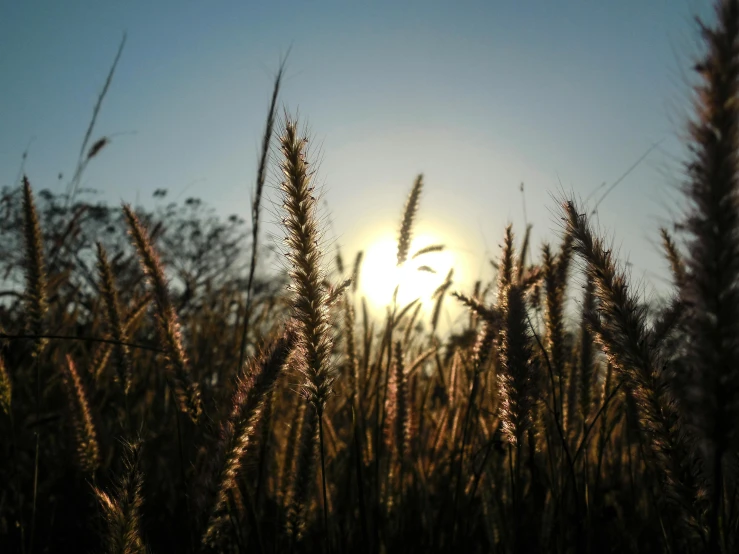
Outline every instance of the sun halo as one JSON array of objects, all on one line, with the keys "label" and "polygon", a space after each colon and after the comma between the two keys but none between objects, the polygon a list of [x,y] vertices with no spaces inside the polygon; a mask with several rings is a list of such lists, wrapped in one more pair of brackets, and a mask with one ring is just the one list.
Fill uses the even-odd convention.
[{"label": "sun halo", "polygon": [[430,245],[443,244],[443,240],[428,234],[420,234],[412,240],[409,257],[401,266],[397,266],[397,239],[391,235],[386,235],[372,242],[365,252],[360,275],[359,289],[366,298],[371,308],[377,311],[384,310],[386,306],[392,306],[394,292],[397,286],[397,303],[400,308],[419,298],[426,309],[431,304],[433,294],[444,281],[449,271],[455,264],[455,257],[453,251],[447,249],[423,254],[413,258],[413,254]]}]

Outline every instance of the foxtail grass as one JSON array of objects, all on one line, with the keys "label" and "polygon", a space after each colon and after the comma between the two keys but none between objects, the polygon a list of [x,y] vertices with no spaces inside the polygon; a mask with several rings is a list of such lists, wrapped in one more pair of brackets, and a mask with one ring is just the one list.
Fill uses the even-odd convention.
[{"label": "foxtail grass", "polygon": [[114,282],[113,273],[104,248],[102,244],[98,242],[97,247],[98,269],[100,277],[101,293],[106,306],[106,313],[111,336],[117,342],[112,345],[119,383],[125,395],[129,392],[131,384],[131,370],[130,353],[128,347],[124,344],[127,339],[119,304],[118,295]]},{"label": "foxtail grass", "polygon": [[[593,408],[595,380],[595,353],[592,333],[586,318],[582,318],[580,329],[579,360],[579,397],[580,413],[583,418],[583,423],[587,422]],[[582,313],[591,314],[595,307],[595,286],[592,277],[587,277],[582,304]]]},{"label": "foxtail grass", "polygon": [[223,452],[223,462],[218,479],[218,487],[213,508],[201,542],[210,549],[218,550],[224,539],[224,529],[228,521],[227,505],[229,492],[235,488],[246,452],[253,440],[269,394],[296,342],[297,336],[294,328],[289,324],[283,335],[258,357],[251,361],[238,378],[232,404],[231,414],[222,427],[219,451]]},{"label": "foxtail grass", "polygon": [[156,324],[166,357],[167,367],[174,381],[174,389],[181,411],[187,414],[194,422],[198,421],[202,411],[202,404],[199,387],[191,378],[187,357],[182,342],[180,324],[169,294],[163,267],[155,250],[149,239],[143,226],[129,205],[124,205],[123,210],[128,223],[131,236],[140,258],[142,267],[152,287],[156,308]]},{"label": "foxtail grass", "polygon": [[99,488],[95,488],[94,492],[101,508],[106,528],[104,534],[105,552],[111,554],[145,554],[147,550],[143,540],[141,528],[142,489],[144,476],[141,467],[142,445],[138,442],[124,444],[123,472],[114,487],[113,492],[108,493]]},{"label": "foxtail grass", "polygon": [[99,467],[101,462],[100,451],[97,434],[89,404],[87,393],[71,356],[67,354],[63,381],[67,392],[69,408],[75,438],[77,457],[80,467],[84,473],[93,474]]},{"label": "foxtail grass", "polygon": [[686,196],[691,208],[683,225],[689,237],[681,295],[688,311],[685,322],[691,338],[686,357],[691,368],[690,376],[694,419],[710,451],[711,481],[710,552],[721,552],[724,544],[723,514],[724,458],[731,446],[737,447],[739,416],[739,276],[739,1],[725,0],[716,4],[716,23],[712,28],[700,25],[706,53],[696,67],[700,80],[695,92],[695,116],[689,127],[691,139],[691,158],[687,166]]},{"label": "foxtail grass", "polygon": [[674,284],[678,287],[681,287],[684,283],[686,270],[684,262],[677,246],[667,229],[663,228],[660,229],[663,248],[671,269]]},{"label": "foxtail grass", "polygon": [[35,205],[32,189],[28,178],[24,175],[23,180],[24,243],[25,251],[26,303],[26,329],[30,335],[35,335],[33,353],[34,357],[39,356],[47,341],[43,337],[46,330],[44,320],[48,308],[47,299],[47,276],[44,262],[43,243],[43,237]]},{"label": "foxtail grass", "polygon": [[532,412],[538,390],[538,367],[532,351],[531,336],[527,319],[525,300],[519,285],[509,284],[502,291],[502,297],[499,302],[499,308],[501,312],[501,327],[498,339],[498,349],[500,361],[500,370],[498,375],[500,400],[499,414],[501,418],[503,433],[512,445],[521,445],[524,435],[532,423]]},{"label": "foxtail grass", "polygon": [[397,255],[397,265],[400,266],[404,264],[408,257],[412,238],[412,229],[414,220],[418,209],[420,197],[423,186],[423,175],[418,175],[407,199],[404,210],[399,233]]},{"label": "foxtail grass", "polygon": [[572,237],[575,251],[584,259],[586,275],[594,281],[601,322],[594,321],[593,327],[597,330],[598,340],[612,365],[616,368],[636,401],[639,411],[640,425],[656,459],[656,471],[663,477],[662,488],[664,495],[677,510],[689,540],[693,538],[705,539],[704,500],[697,473],[695,453],[690,447],[685,432],[684,423],[662,373],[662,355],[655,349],[650,347],[650,330],[647,325],[645,307],[629,289],[627,276],[618,270],[611,253],[592,232],[586,215],[580,212],[574,202],[568,201],[564,205],[566,230]]},{"label": "foxtail grass", "polygon": [[385,411],[386,411],[385,428],[386,445],[390,452],[397,456],[397,461],[400,468],[406,466],[410,449],[410,443],[412,432],[410,417],[410,399],[407,374],[406,376],[402,344],[397,340],[393,347],[393,362]]},{"label": "foxtail grass", "polygon": [[[300,371],[304,377],[302,389],[313,408],[305,414],[300,439],[300,454],[295,458],[299,466],[293,474],[295,479],[293,502],[302,503],[306,501],[305,493],[311,478],[316,439],[320,456],[323,496],[324,532],[328,533],[328,502],[326,484],[323,426],[323,416],[327,400],[332,391],[334,373],[330,358],[332,343],[328,310],[328,295],[323,283],[322,253],[319,248],[320,238],[316,212],[316,203],[312,181],[313,172],[309,170],[306,155],[307,138],[299,136],[296,121],[286,117],[284,132],[279,139],[282,155],[281,167],[284,179],[281,186],[285,215],[283,222],[286,231],[287,257],[290,263],[290,273],[293,296],[293,310],[299,332],[298,347],[302,355],[298,358]],[[293,536],[298,537],[302,522],[300,513],[294,513],[290,524]]]}]

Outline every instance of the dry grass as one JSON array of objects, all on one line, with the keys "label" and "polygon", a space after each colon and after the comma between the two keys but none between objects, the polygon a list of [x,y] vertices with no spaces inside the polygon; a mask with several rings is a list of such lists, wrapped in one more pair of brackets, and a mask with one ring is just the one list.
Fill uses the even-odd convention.
[{"label": "dry grass", "polygon": [[[264,137],[251,236],[258,239],[257,222],[273,126],[277,126],[287,285],[272,287],[258,272],[256,251],[241,252],[237,220],[225,222],[189,210],[185,216],[108,208],[42,192],[38,206],[28,179],[0,199],[7,223],[0,223],[4,247],[0,264],[10,285],[0,306],[0,503],[0,551],[209,552],[614,552],[727,553],[739,551],[739,168],[738,163],[739,0],[721,0],[715,29],[702,29],[707,52],[701,64],[684,190],[689,207],[677,236],[661,231],[674,288],[663,311],[650,311],[614,255],[574,199],[562,202],[563,227],[560,246],[541,245],[537,261],[528,226],[520,243],[508,225],[493,275],[469,291],[453,291],[453,272],[440,277],[433,311],[426,317],[419,302],[390,304],[383,320],[372,320],[357,285],[362,252],[349,269],[337,253],[335,272],[327,266],[306,138],[291,116],[278,125],[274,115],[282,70],[278,73]],[[423,181],[416,177],[399,224],[397,263],[423,256],[430,269],[441,244],[409,252]],[[466,323],[445,336],[437,331],[443,302],[459,302],[470,311]],[[583,283],[575,320],[564,317],[573,282]]]}]

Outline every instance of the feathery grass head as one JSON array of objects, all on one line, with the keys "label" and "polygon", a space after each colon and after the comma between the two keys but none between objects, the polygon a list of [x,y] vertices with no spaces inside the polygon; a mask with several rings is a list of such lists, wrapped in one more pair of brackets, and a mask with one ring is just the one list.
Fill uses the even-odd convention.
[{"label": "feathery grass head", "polygon": [[739,293],[739,1],[723,0],[716,4],[716,22],[713,28],[700,24],[706,53],[696,68],[702,79],[695,89],[695,118],[689,123],[691,156],[687,166],[687,180],[684,189],[690,208],[683,226],[689,236],[684,276],[678,284],[687,315],[683,323],[691,339],[687,345],[686,364],[690,369],[689,403],[692,407],[693,420],[706,444],[711,460],[712,503],[710,525],[710,550],[718,553],[724,533],[722,498],[724,491],[724,456],[739,440]]},{"label": "feathery grass head", "polygon": [[[581,323],[579,352],[580,356],[579,363],[579,374],[580,380],[579,391],[580,413],[586,422],[592,410],[594,397],[593,393],[594,381],[594,364],[595,364],[592,332],[585,317],[584,316]],[[583,314],[591,314],[595,308],[595,286],[592,277],[587,277],[583,300],[582,311]]]},{"label": "feathery grass head", "polygon": [[244,457],[253,439],[263,413],[265,403],[279,374],[293,349],[297,340],[297,331],[290,322],[286,327],[284,334],[258,356],[249,361],[242,375],[238,377],[233,397],[231,414],[222,426],[219,450],[222,454],[223,459],[218,480],[218,488],[213,509],[201,542],[212,549],[216,549],[222,541],[224,528],[228,521],[227,506],[229,490],[236,488]]},{"label": "feathery grass head", "polygon": [[515,261],[514,235],[512,229],[512,224],[506,225],[504,242],[501,256],[501,260],[498,266],[499,273],[498,276],[498,294],[501,295],[508,285],[512,283]]},{"label": "feathery grass head", "polygon": [[143,476],[141,468],[141,460],[142,448],[140,442],[124,443],[124,471],[110,495],[101,489],[95,487],[94,492],[102,510],[102,514],[107,527],[104,538],[107,552],[125,554],[145,554],[147,550],[141,535],[140,511],[143,503],[142,498]]},{"label": "feathery grass head", "polygon": [[199,387],[191,378],[187,357],[182,342],[179,320],[170,299],[164,270],[158,256],[151,243],[143,226],[129,205],[123,205],[123,211],[128,223],[131,236],[139,254],[142,267],[153,290],[156,307],[156,321],[160,339],[165,353],[168,369],[173,378],[175,392],[181,411],[187,414],[196,423],[202,412],[202,404]]},{"label": "feathery grass head", "polygon": [[129,232],[140,257],[142,268],[153,290],[154,298],[160,312],[165,313],[173,309],[162,264],[149,238],[146,230],[129,204],[123,204],[123,211],[129,227]]},{"label": "feathery grass head", "polygon": [[689,235],[687,253],[684,259],[686,276],[681,284],[681,298],[688,310],[686,321],[691,338],[688,356],[693,372],[697,422],[705,435],[721,453],[739,434],[736,430],[739,425],[739,281],[739,1],[725,0],[717,4],[717,22],[715,28],[701,27],[707,52],[696,68],[702,78],[695,97],[696,118],[690,123],[691,145],[691,160],[687,167],[686,197],[692,208],[683,225]]},{"label": "feathery grass head", "polygon": [[516,279],[520,282],[523,278],[526,267],[526,258],[528,253],[530,242],[531,231],[533,226],[530,223],[526,228],[520,254],[517,271]]},{"label": "feathery grass head", "polygon": [[[44,265],[43,244],[43,238],[30,183],[28,179],[24,174],[23,181],[24,244],[25,249],[26,305],[26,326],[29,333],[36,336],[44,335],[44,318],[47,311],[46,282],[46,270]],[[45,339],[35,338],[34,356],[38,356],[45,345]]]},{"label": "feathery grass head", "polygon": [[396,341],[393,350],[393,362],[386,402],[385,437],[389,448],[398,455],[401,465],[407,460],[412,431],[409,414],[410,408],[410,400],[408,383],[403,356],[403,349],[400,341]]},{"label": "feathery grass head", "polygon": [[281,185],[285,215],[282,222],[286,230],[287,255],[290,265],[295,318],[298,323],[301,337],[299,345],[303,355],[302,372],[306,378],[303,387],[309,399],[320,415],[331,392],[334,376],[330,361],[332,343],[328,313],[328,295],[323,283],[323,257],[319,245],[319,231],[316,213],[316,201],[313,195],[312,172],[308,170],[305,151],[307,139],[298,135],[297,121],[287,118],[284,131],[279,141],[283,156],[281,166],[284,179]]},{"label": "feathery grass head", "polygon": [[411,259],[416,259],[416,258],[426,254],[444,251],[446,245],[440,244],[434,244],[422,248],[417,251],[412,255]]},{"label": "feathery grass head", "polygon": [[100,451],[97,438],[97,434],[88,401],[86,392],[71,355],[67,355],[63,382],[67,391],[69,405],[75,436],[78,460],[82,470],[87,473],[93,473],[100,466]]},{"label": "feathery grass head", "polygon": [[688,444],[682,419],[662,373],[662,355],[652,344],[651,333],[647,326],[647,310],[630,291],[626,275],[618,270],[610,251],[604,248],[603,241],[592,233],[586,214],[581,214],[572,200],[564,204],[566,232],[572,235],[574,250],[584,259],[586,275],[593,280],[599,309],[590,320],[590,326],[595,331],[602,348],[628,387],[628,392],[635,400],[640,414],[640,425],[655,457],[666,497],[676,509],[690,536],[703,530],[704,491],[699,487],[695,453]]},{"label": "feathery grass head", "polygon": [[100,276],[100,284],[102,296],[106,306],[106,313],[111,334],[116,342],[113,348],[119,383],[123,390],[124,394],[128,394],[131,384],[131,366],[129,348],[123,344],[126,340],[126,335],[119,306],[118,295],[115,285],[112,271],[104,247],[98,241],[97,246],[98,269]]},{"label": "feathery grass head", "polygon": [[472,365],[474,373],[480,373],[485,369],[493,351],[494,346],[494,342],[501,324],[499,311],[495,308],[486,306],[474,297],[469,297],[460,293],[451,293],[474,314],[482,320],[482,325],[476,336],[475,342],[472,351]]},{"label": "feathery grass head", "polygon": [[359,251],[356,256],[353,267],[352,271],[351,282],[352,288],[352,292],[356,292],[358,288],[359,279],[359,275],[364,254],[363,251]]},{"label": "feathery grass head", "polygon": [[677,246],[668,231],[663,226],[660,230],[661,237],[664,250],[671,269],[674,283],[679,287],[685,282],[685,266]]},{"label": "feathery grass head", "polygon": [[651,378],[656,366],[655,352],[649,348],[646,339],[648,335],[647,322],[647,309],[629,289],[628,279],[625,274],[618,271],[611,251],[605,248],[603,240],[593,234],[586,215],[579,213],[575,202],[569,201],[565,203],[566,232],[573,237],[575,251],[582,256],[586,263],[585,268],[586,276],[593,280],[600,314],[608,327],[608,331],[619,343],[610,345],[611,349],[618,348],[618,365],[631,375],[635,372],[642,376]]},{"label": "feathery grass head", "polygon": [[423,175],[419,174],[416,179],[406,202],[398,238],[397,265],[401,266],[408,258],[410,246],[412,238],[412,228],[415,216],[418,210],[419,202],[423,184]]},{"label": "feathery grass head", "polygon": [[500,367],[498,378],[501,402],[499,411],[501,419],[503,432],[511,444],[520,444],[524,435],[532,423],[532,410],[534,406],[538,389],[538,370],[536,360],[532,355],[531,336],[528,325],[525,300],[520,285],[510,284],[503,289],[503,295],[499,302],[499,308],[503,319],[498,340]]},{"label": "feathery grass head", "polygon": [[351,285],[351,279],[346,279],[335,287],[331,285],[327,287],[327,305],[332,306],[338,302],[344,296]]},{"label": "feathery grass head", "polygon": [[457,292],[453,292],[452,295],[454,297],[467,308],[485,321],[492,323],[497,323],[499,316],[495,309],[484,305],[482,302],[475,297],[470,297],[462,293]]}]

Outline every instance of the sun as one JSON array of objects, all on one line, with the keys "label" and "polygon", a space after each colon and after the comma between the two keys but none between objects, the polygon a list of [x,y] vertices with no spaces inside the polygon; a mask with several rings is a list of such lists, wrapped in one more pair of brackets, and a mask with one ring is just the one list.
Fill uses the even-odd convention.
[{"label": "sun", "polygon": [[376,240],[366,249],[360,274],[359,288],[370,304],[376,310],[381,310],[392,304],[394,293],[397,286],[397,303],[401,307],[417,299],[426,305],[431,304],[433,294],[444,281],[450,268],[454,267],[455,259],[453,252],[447,249],[426,253],[413,258],[413,255],[421,249],[433,245],[444,245],[444,240],[430,234],[417,235],[412,241],[408,259],[401,267],[397,266],[397,239],[388,234]]}]

